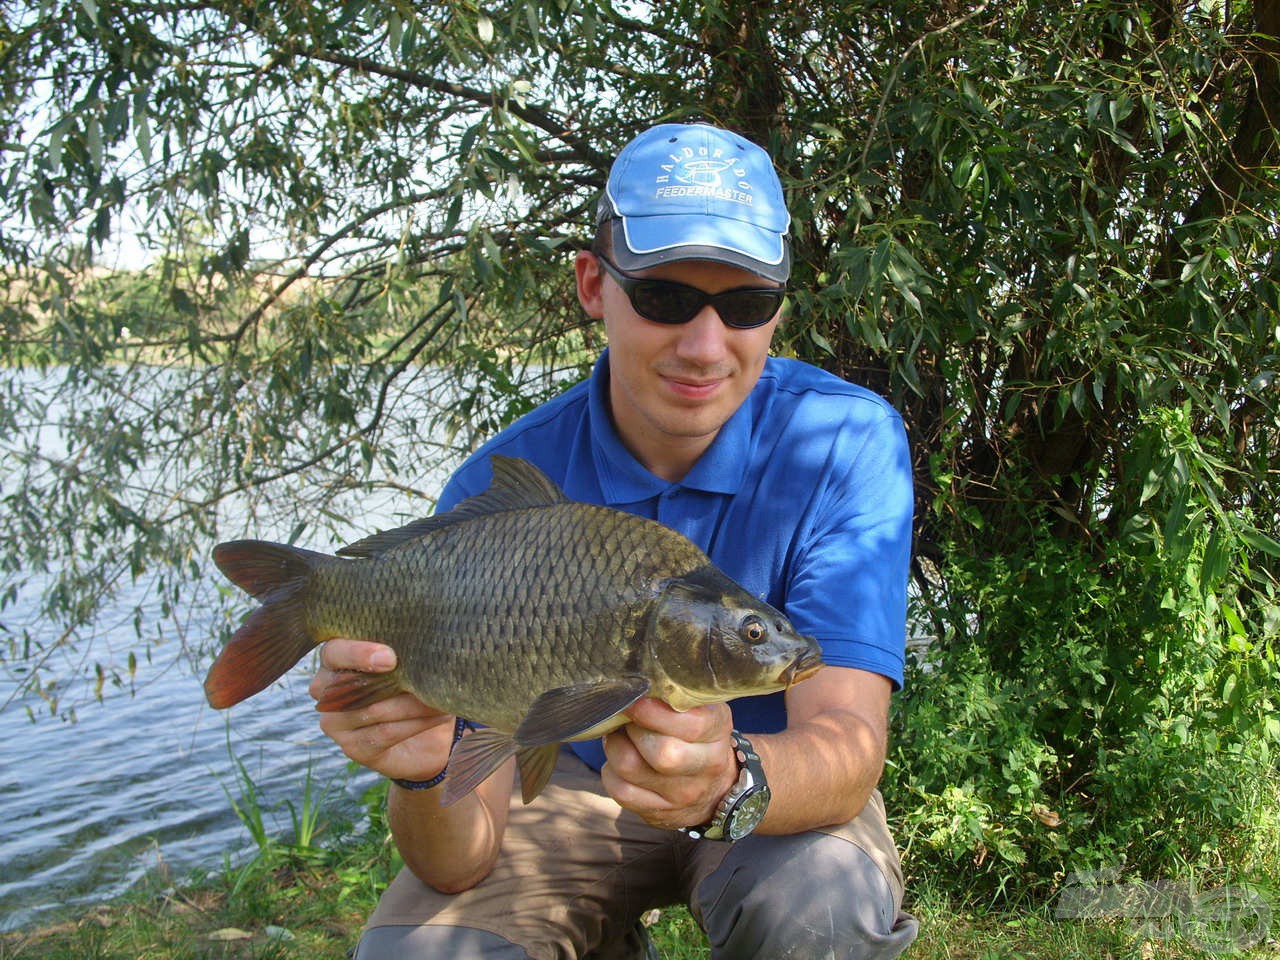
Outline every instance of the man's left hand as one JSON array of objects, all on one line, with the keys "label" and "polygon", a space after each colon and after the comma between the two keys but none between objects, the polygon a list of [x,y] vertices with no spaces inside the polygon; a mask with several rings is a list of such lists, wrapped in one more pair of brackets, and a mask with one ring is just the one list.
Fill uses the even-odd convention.
[{"label": "man's left hand", "polygon": [[600,774],[606,790],[621,806],[634,812],[651,825],[670,829],[703,824],[710,820],[719,803],[737,779],[738,770],[731,739],[732,715],[727,703],[700,706],[681,713],[658,699],[642,698],[625,712],[632,721],[604,738],[607,762]]}]

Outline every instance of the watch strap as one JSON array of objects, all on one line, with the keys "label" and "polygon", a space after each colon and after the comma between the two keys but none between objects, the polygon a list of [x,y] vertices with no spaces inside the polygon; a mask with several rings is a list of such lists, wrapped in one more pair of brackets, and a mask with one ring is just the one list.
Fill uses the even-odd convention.
[{"label": "watch strap", "polygon": [[732,819],[740,804],[749,794],[762,794],[767,807],[768,789],[760,759],[748,739],[735,729],[731,734],[739,774],[737,780],[721,800],[709,821],[701,826],[680,828],[682,832],[694,839],[707,839],[732,842],[751,832],[756,824],[752,823],[744,833],[732,830]]}]

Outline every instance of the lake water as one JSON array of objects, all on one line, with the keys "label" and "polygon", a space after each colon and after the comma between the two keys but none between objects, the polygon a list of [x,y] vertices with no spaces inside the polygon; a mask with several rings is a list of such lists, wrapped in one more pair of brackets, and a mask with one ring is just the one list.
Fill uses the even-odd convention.
[{"label": "lake water", "polygon": [[[337,746],[320,732],[306,687],[314,665],[309,660],[269,690],[227,711],[213,711],[205,702],[201,681],[208,662],[196,663],[192,652],[217,636],[227,614],[225,601],[217,598],[221,576],[214,572],[184,600],[181,623],[169,618],[147,660],[134,633],[133,609],[151,587],[144,581],[125,591],[96,618],[91,650],[77,649],[73,658],[52,668],[60,680],[60,704],[75,704],[76,723],[53,716],[40,698],[18,696],[19,677],[0,672],[0,930],[22,927],[111,898],[150,876],[161,886],[181,882],[193,869],[215,869],[253,854],[255,847],[229,801],[243,797],[237,761],[245,768],[274,835],[286,836],[291,822],[287,801],[300,805],[307,776],[335,810],[357,814],[357,798],[378,778],[367,771],[352,772]],[[302,540],[302,545],[325,550],[382,527],[404,522],[404,511],[423,510],[421,501],[391,493],[376,498],[356,493],[334,510],[353,519],[346,537]],[[99,658],[119,666],[132,648],[140,660],[130,686],[106,684],[99,703],[84,665]],[[35,596],[23,595],[0,616],[10,636],[19,626],[47,639],[59,629],[38,620]],[[421,489],[436,489],[460,454],[442,455],[438,445],[424,444],[440,462],[422,467],[415,481]],[[296,520],[287,516],[258,526],[250,519],[243,534],[283,539]],[[5,377],[24,376],[23,391],[39,391],[49,379],[7,370]],[[0,493],[22,481],[0,471]],[[237,594],[236,618],[254,605]],[[58,444],[52,433],[41,442]],[[51,408],[61,402],[52,391]]]},{"label": "lake water", "polygon": [[[307,770],[339,807],[375,781],[373,774],[349,775],[341,752],[319,730],[306,688],[308,677],[301,669],[253,700],[221,713],[206,706],[199,676],[180,658],[154,670],[139,667],[134,691],[107,690],[102,703],[91,702],[79,708],[76,724],[45,716],[33,724],[17,703],[0,714],[0,929],[28,925],[63,907],[92,904],[122,892],[152,871],[179,880],[195,867],[217,869],[226,854],[236,860],[252,851],[252,843],[227,797],[242,798],[233,756],[243,763],[279,836],[290,824],[286,799],[300,803]],[[0,700],[12,691],[0,688]]]}]

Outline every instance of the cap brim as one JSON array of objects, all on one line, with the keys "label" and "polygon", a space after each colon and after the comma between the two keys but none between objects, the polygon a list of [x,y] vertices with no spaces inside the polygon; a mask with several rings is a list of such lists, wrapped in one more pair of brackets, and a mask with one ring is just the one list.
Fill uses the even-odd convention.
[{"label": "cap brim", "polygon": [[627,272],[646,269],[667,263],[694,260],[718,262],[741,268],[776,283],[785,283],[790,273],[790,250],[785,236],[738,221],[727,221],[721,229],[714,218],[703,216],[669,215],[650,217],[612,217],[612,257],[618,268]]}]

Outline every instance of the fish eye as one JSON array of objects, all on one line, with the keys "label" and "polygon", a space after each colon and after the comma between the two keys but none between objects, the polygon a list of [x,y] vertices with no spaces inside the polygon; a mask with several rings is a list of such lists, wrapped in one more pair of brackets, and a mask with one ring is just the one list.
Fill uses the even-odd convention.
[{"label": "fish eye", "polygon": [[765,640],[768,632],[766,625],[760,616],[751,615],[743,620],[739,632],[741,638],[750,644],[759,644]]}]

